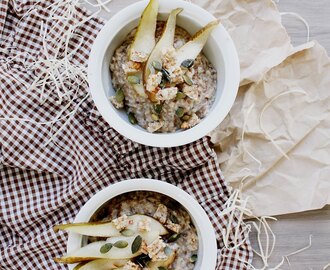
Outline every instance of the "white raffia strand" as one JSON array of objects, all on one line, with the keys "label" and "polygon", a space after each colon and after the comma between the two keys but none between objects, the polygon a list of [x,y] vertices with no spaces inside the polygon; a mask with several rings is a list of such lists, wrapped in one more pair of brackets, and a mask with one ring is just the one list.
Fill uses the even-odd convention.
[{"label": "white raffia strand", "polygon": [[285,258],[289,266],[291,267],[291,263],[290,262],[289,257],[300,253],[308,249],[312,246],[312,235],[310,235],[309,238],[309,244],[306,246],[291,253],[286,255]]},{"label": "white raffia strand", "polygon": [[244,139],[246,130],[247,122],[249,118],[249,116],[251,112],[255,105],[256,104],[252,104],[248,109],[248,110],[245,116],[242,132],[241,139],[241,141],[243,153],[246,152],[259,166],[258,170],[260,171],[262,166],[262,162],[257,158],[249,151],[245,145]]},{"label": "white raffia strand", "polygon": [[[248,262],[239,260],[254,270],[277,270],[287,261],[290,267],[290,262],[288,258],[304,251],[310,248],[312,244],[312,235],[310,235],[308,246],[304,247],[282,257],[282,259],[276,266],[270,266],[269,261],[273,254],[276,243],[276,236],[271,227],[268,221],[278,221],[275,217],[264,216],[262,217],[256,217],[248,207],[248,202],[249,198],[241,199],[241,189],[245,180],[250,176],[246,175],[241,181],[239,189],[233,190],[231,195],[225,204],[225,208],[219,215],[228,219],[227,227],[222,230],[222,234],[224,245],[228,250],[234,250],[239,248],[244,243],[245,239],[239,241],[239,236],[241,236],[239,229],[243,223],[246,227],[242,231],[250,233],[253,226],[257,233],[257,238],[258,250],[253,249],[254,253],[261,258],[263,264],[262,268],[257,268]],[[230,241],[229,235],[235,235],[234,239]],[[256,221],[249,221],[245,222],[244,219],[253,219]],[[323,270],[330,266],[330,264],[323,268]],[[226,254],[221,256],[226,257]],[[264,240],[261,239],[263,235]]]},{"label": "white raffia strand", "polygon": [[[45,145],[49,144],[71,120],[81,105],[89,96],[89,94],[79,93],[79,89],[85,88],[88,84],[87,79],[87,67],[73,64],[71,59],[83,43],[83,38],[79,35],[75,33],[76,29],[96,16],[100,11],[100,9],[87,18],[81,19],[77,19],[77,7],[79,7],[79,0],[58,0],[46,8],[49,12],[49,16],[46,17],[38,13],[37,6],[32,7],[27,13],[23,15],[23,18],[32,13],[40,17],[40,34],[42,38],[43,52],[44,58],[33,59],[32,64],[24,64],[27,71],[36,72],[37,76],[30,86],[25,85],[27,91],[32,91],[38,93],[40,105],[46,102],[51,98],[56,97],[56,103],[64,106],[51,121],[39,122],[29,119],[14,117],[0,117],[0,120],[7,121],[16,121],[29,122],[40,125],[50,125],[51,134],[49,139]],[[52,40],[50,33],[60,23],[64,30],[62,35],[56,41]],[[70,41],[74,38],[79,41],[75,49],[69,50]],[[64,121],[57,131],[53,133],[53,124]],[[7,65],[21,55],[18,55],[13,58],[7,59],[7,61],[1,64]],[[52,47],[52,53],[48,48],[49,43],[53,44],[57,47]],[[73,109],[69,112],[68,111],[72,105]],[[60,52],[64,47],[64,53]],[[16,80],[12,75],[10,78]],[[53,25],[52,29],[49,25]]]},{"label": "white raffia strand", "polygon": [[293,12],[281,12],[280,15],[283,16],[288,16],[286,15],[292,16],[297,18],[304,23],[305,27],[306,27],[307,33],[306,41],[309,42],[310,38],[310,28],[308,23],[302,16],[297,13]]},{"label": "white raffia strand", "polygon": [[260,113],[259,118],[259,125],[260,129],[272,143],[275,147],[285,158],[289,159],[289,158],[285,152],[281,149],[269,133],[270,132],[266,131],[263,125],[263,117],[264,113],[277,99],[281,97],[292,93],[295,94],[304,94],[306,95],[307,93],[301,90],[289,90],[284,92],[283,92],[271,98],[264,106]]},{"label": "white raffia strand", "polygon": [[326,269],[330,268],[330,263],[326,265],[325,265],[322,270],[326,270]]},{"label": "white raffia strand", "polygon": [[[224,245],[228,250],[234,250],[240,247],[247,239],[252,226],[246,225],[242,230],[240,226],[244,223],[243,219],[244,215],[251,215],[252,213],[247,207],[248,198],[244,200],[240,199],[240,190],[234,190],[229,198],[225,204],[225,208],[219,215],[223,217],[229,217],[227,227],[221,231],[223,239]],[[247,230],[248,235],[241,240],[239,239]],[[230,238],[231,232],[234,236],[234,240],[230,241]],[[237,220],[237,224],[236,225],[235,216],[236,215]]]},{"label": "white raffia strand", "polygon": [[103,1],[101,0],[95,0],[96,2],[97,3],[93,3],[88,0],[82,0],[85,2],[94,7],[101,8],[108,12],[109,14],[111,11],[107,6],[108,4],[112,2],[112,0]]}]

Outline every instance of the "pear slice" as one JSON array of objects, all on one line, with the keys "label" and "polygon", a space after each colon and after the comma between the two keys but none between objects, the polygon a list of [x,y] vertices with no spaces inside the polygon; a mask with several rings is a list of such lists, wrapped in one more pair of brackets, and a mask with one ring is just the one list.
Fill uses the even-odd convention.
[{"label": "pear slice", "polygon": [[129,50],[129,60],[137,62],[145,62],[153,49],[155,45],[155,34],[156,30],[157,20],[159,5],[159,0],[150,0],[148,5],[142,14],[135,36],[132,44]]},{"label": "pear slice", "polygon": [[190,59],[195,60],[196,58],[202,50],[206,43],[212,31],[218,26],[220,22],[219,20],[215,20],[206,25],[205,27],[200,30],[193,36],[191,40],[181,47],[176,51],[177,61],[177,65],[180,66],[182,62],[188,59]]},{"label": "pear slice", "polygon": [[[54,226],[54,231],[63,230],[70,232],[74,232],[80,234],[88,236],[103,237],[120,236],[121,234],[119,230],[118,231],[111,221],[109,222],[97,222],[81,223],[63,224]],[[150,223],[150,230],[160,235],[164,235],[168,233],[165,227],[159,222],[153,218],[145,215],[134,215],[127,217],[132,223],[126,227],[134,232],[138,232],[138,225],[139,221],[146,220]]]},{"label": "pear slice", "polygon": [[156,61],[161,62],[162,51],[165,49],[174,47],[173,46],[175,33],[176,23],[176,18],[178,14],[182,12],[183,8],[179,8],[172,10],[167,21],[166,25],[164,29],[161,37],[152,51],[144,68],[144,82],[146,83],[147,80],[151,72],[151,67],[153,62]]},{"label": "pear slice", "polygon": [[[141,255],[142,252],[139,250],[133,254],[131,248],[136,236],[126,237],[121,236],[119,237],[111,237],[105,241],[101,241],[93,242],[70,253],[60,258],[54,258],[54,261],[61,263],[68,263],[68,264],[94,260],[95,259],[111,259],[115,260],[120,259],[129,259]],[[154,241],[159,237],[159,233],[150,231],[152,232],[145,232],[139,234],[142,238],[148,245]],[[109,250],[105,253],[101,253],[101,249],[104,245],[109,243],[114,244],[119,241],[127,242],[127,246],[121,248],[114,246]]]},{"label": "pear slice", "polygon": [[149,262],[148,267],[149,270],[158,270],[160,267],[164,267],[166,269],[172,264],[176,256],[176,252],[172,251],[172,252],[168,258],[166,259],[168,260],[160,261],[154,261]]},{"label": "pear slice", "polygon": [[73,269],[75,270],[107,270],[118,269],[126,264],[128,260],[121,260],[103,259],[97,259],[86,263],[82,263],[78,265]]}]

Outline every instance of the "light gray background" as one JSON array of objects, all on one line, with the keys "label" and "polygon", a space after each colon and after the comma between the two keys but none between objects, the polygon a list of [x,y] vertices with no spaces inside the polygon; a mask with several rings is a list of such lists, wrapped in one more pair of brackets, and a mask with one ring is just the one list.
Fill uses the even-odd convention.
[{"label": "light gray background", "polygon": [[[307,245],[309,241],[309,234],[313,235],[311,248],[299,254],[290,257],[291,269],[286,262],[280,269],[305,270],[322,270],[324,266],[330,262],[330,206],[321,210],[288,215],[278,217],[279,221],[272,223],[272,227],[276,235],[277,239],[275,250],[270,262],[270,267],[274,266],[280,262],[283,256],[288,254]],[[310,26],[311,33],[310,34],[311,38],[320,42],[327,50],[330,55],[330,0],[280,0],[278,4],[279,10],[283,12],[294,12],[298,13],[306,19]],[[297,45],[306,42],[306,30],[304,25],[297,19],[290,17],[283,17],[283,23],[287,28],[294,44]],[[112,15],[124,7],[132,3],[136,2],[136,0],[114,0],[108,6],[112,11]],[[261,261],[255,256],[254,264],[259,267],[263,267]],[[257,244],[254,232],[251,236],[251,241],[254,246]]]}]

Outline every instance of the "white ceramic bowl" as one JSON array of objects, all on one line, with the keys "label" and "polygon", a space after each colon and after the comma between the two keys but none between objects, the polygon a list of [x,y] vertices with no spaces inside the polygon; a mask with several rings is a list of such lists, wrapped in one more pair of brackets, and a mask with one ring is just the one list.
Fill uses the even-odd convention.
[{"label": "white ceramic bowl", "polygon": [[[116,48],[120,46],[130,31],[137,26],[140,16],[149,1],[142,1],[131,5],[119,12],[108,21],[98,35],[93,46],[89,61],[88,72],[88,77],[91,93],[97,107],[103,117],[113,128],[126,137],[136,142],[146,145],[160,147],[170,147],[182,145],[192,142],[206,135],[218,126],[225,117],[231,108],[235,99],[238,89],[240,76],[238,56],[233,42],[224,27],[220,25],[212,33],[203,51],[206,56],[217,70],[217,88],[215,101],[208,115],[199,124],[192,128],[187,130],[170,133],[149,133],[143,128],[136,125],[131,125],[128,120],[125,112],[117,110],[107,99],[115,93],[112,86],[109,68],[110,60]],[[194,4],[180,0],[160,0],[159,17],[160,20],[165,20],[172,9],[180,7],[185,10],[178,15],[177,24],[192,34],[204,26],[211,21],[216,19],[208,12]]]},{"label": "white ceramic bowl", "polygon": [[[88,222],[94,213],[105,203],[118,195],[133,191],[152,191],[158,193],[164,194],[180,203],[188,212],[190,215],[193,223],[197,230],[199,241],[198,260],[195,267],[196,270],[207,270],[215,269],[217,256],[217,249],[215,231],[208,217],[201,206],[197,202],[197,201],[188,194],[175,186],[162,181],[150,179],[132,179],[130,180],[125,180],[110,186],[97,193],[81,208],[74,221],[75,223],[84,222]],[[67,248],[68,253],[81,247],[84,239],[81,235],[74,233],[69,233]],[[70,266],[70,270],[74,267]]]}]

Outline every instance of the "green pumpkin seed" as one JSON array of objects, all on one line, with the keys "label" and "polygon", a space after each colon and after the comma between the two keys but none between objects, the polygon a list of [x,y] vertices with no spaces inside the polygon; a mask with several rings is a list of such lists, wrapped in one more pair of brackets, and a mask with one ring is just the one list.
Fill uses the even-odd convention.
[{"label": "green pumpkin seed", "polygon": [[104,254],[110,251],[113,246],[113,244],[109,243],[104,244],[102,247],[101,245],[100,252],[100,253]]},{"label": "green pumpkin seed", "polygon": [[195,263],[196,262],[198,258],[197,254],[193,254],[190,258],[190,262],[193,263]]},{"label": "green pumpkin seed", "polygon": [[170,74],[167,70],[163,68],[161,71],[163,76],[164,77],[162,77],[164,81],[171,82],[171,78]]},{"label": "green pumpkin seed", "polygon": [[181,64],[181,66],[189,69],[190,68],[194,65],[194,59],[186,59],[188,60],[184,60]]},{"label": "green pumpkin seed", "polygon": [[194,83],[190,77],[188,75],[184,74],[183,76],[185,83],[189,85],[190,86],[192,86]]},{"label": "green pumpkin seed", "polygon": [[173,222],[175,224],[179,224],[179,222],[176,216],[172,214],[170,214],[169,218],[171,222]]},{"label": "green pumpkin seed", "polygon": [[180,238],[181,234],[175,234],[171,235],[168,239],[168,241],[169,243],[174,242]]},{"label": "green pumpkin seed", "polygon": [[118,103],[120,103],[124,101],[125,97],[123,90],[121,88],[117,90],[116,93],[115,98]]},{"label": "green pumpkin seed", "polygon": [[163,76],[161,82],[159,85],[160,88],[163,89],[165,88],[167,84],[167,80],[163,79],[165,78]]},{"label": "green pumpkin seed", "polygon": [[154,61],[153,60],[152,65],[156,70],[161,71],[162,69],[162,64],[158,61]]},{"label": "green pumpkin seed", "polygon": [[128,76],[127,79],[129,83],[134,84],[139,84],[140,82],[140,78],[138,76],[132,75],[130,76]]},{"label": "green pumpkin seed", "polygon": [[154,104],[153,107],[154,111],[158,114],[160,114],[162,110],[163,105],[161,104]]},{"label": "green pumpkin seed", "polygon": [[152,114],[151,117],[154,121],[158,121],[159,120],[159,116],[156,114]]},{"label": "green pumpkin seed", "polygon": [[128,116],[129,122],[134,125],[138,123],[136,118],[135,117],[133,113],[129,113]]},{"label": "green pumpkin seed", "polygon": [[134,254],[139,251],[140,248],[142,244],[142,238],[139,234],[134,240],[132,244],[131,250],[132,252],[132,254]]},{"label": "green pumpkin seed", "polygon": [[186,96],[186,94],[182,92],[178,91],[176,96],[176,100],[180,100],[185,98]]},{"label": "green pumpkin seed", "polygon": [[184,108],[180,107],[176,110],[176,114],[180,119],[184,114]]},{"label": "green pumpkin seed", "polygon": [[121,234],[122,235],[128,237],[133,236],[134,235],[134,231],[129,229],[126,229],[120,232]]},{"label": "green pumpkin seed", "polygon": [[166,246],[164,250],[164,253],[168,256],[170,256],[172,253],[172,249],[170,247]]},{"label": "green pumpkin seed", "polygon": [[189,121],[191,117],[190,115],[184,115],[182,118],[183,121]]},{"label": "green pumpkin seed", "polygon": [[169,270],[165,267],[161,266],[157,268],[159,269],[157,270]]},{"label": "green pumpkin seed", "polygon": [[117,248],[126,248],[128,246],[128,242],[121,240],[116,242],[112,245],[115,246]]}]

